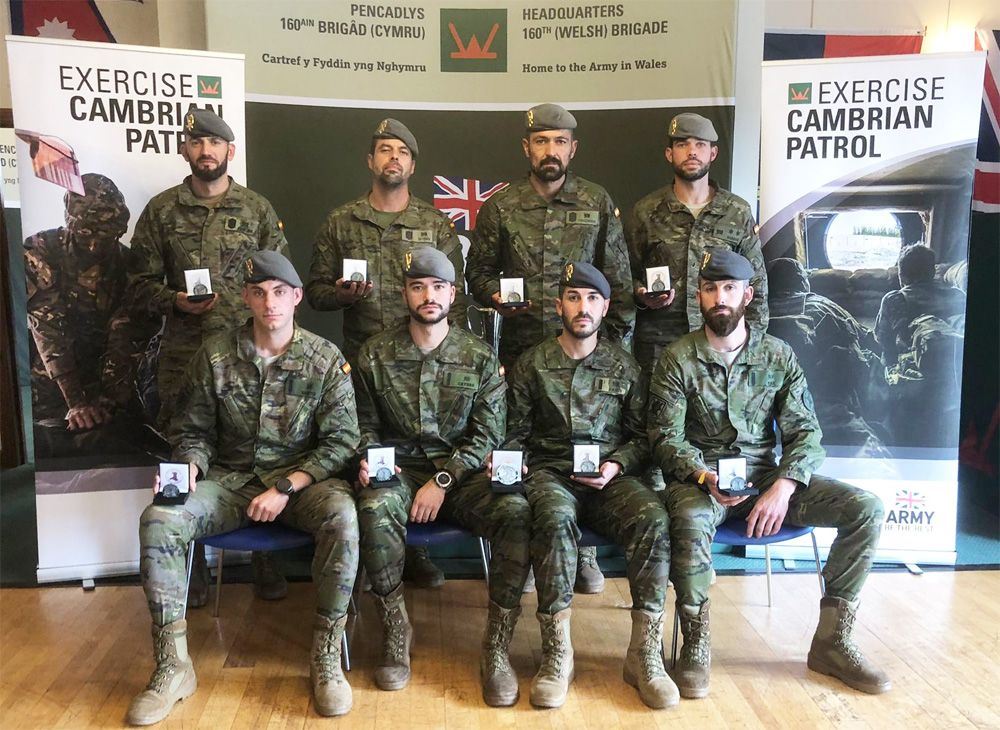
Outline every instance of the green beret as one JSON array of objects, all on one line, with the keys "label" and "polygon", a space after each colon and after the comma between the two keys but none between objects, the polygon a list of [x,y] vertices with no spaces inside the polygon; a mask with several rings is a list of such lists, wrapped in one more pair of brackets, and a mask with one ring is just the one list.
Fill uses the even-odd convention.
[{"label": "green beret", "polygon": [[708,119],[696,113],[683,113],[674,117],[670,123],[668,136],[672,139],[685,139],[692,137],[708,141],[713,143],[718,141],[718,135],[712,122]]},{"label": "green beret", "polygon": [[373,140],[384,139],[397,139],[403,142],[409,149],[414,159],[416,159],[419,153],[416,139],[407,127],[397,120],[390,118],[386,118],[381,121],[373,134]]},{"label": "green beret", "polygon": [[253,253],[244,263],[244,284],[258,283],[269,280],[280,280],[296,288],[302,288],[303,284],[292,263],[284,256],[276,251],[262,250]]},{"label": "green beret", "polygon": [[183,131],[187,136],[192,138],[217,137],[229,142],[233,142],[235,138],[231,127],[217,114],[211,111],[203,109],[190,109],[184,118]]},{"label": "green beret", "polygon": [[567,263],[563,271],[563,275],[560,280],[560,290],[567,288],[587,288],[595,290],[606,299],[610,299],[611,293],[610,284],[602,272],[590,263],[575,261]]},{"label": "green beret", "polygon": [[405,254],[404,273],[406,278],[414,279],[419,278],[435,278],[454,283],[456,276],[455,267],[445,254],[438,249],[428,246],[416,246]]},{"label": "green beret", "polygon": [[544,103],[533,107],[527,111],[525,119],[525,128],[528,133],[532,132],[565,129],[572,130],[577,127],[577,121],[572,114],[560,106],[549,103]]},{"label": "green beret", "polygon": [[705,250],[700,269],[700,278],[707,281],[733,280],[748,281],[755,276],[755,272],[749,261],[740,254],[726,248],[710,248]]}]

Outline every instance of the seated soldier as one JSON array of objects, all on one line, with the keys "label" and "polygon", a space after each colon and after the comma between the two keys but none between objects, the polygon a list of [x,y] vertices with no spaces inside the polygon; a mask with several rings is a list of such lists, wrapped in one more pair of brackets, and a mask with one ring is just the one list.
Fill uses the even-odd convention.
[{"label": "seated soldier", "polygon": [[[527,350],[518,360],[510,377],[509,422],[506,448],[525,450],[530,470],[525,486],[532,511],[532,554],[538,594],[538,616],[542,637],[542,664],[531,685],[531,704],[540,707],[559,707],[565,702],[569,683],[574,679],[574,658],[570,635],[570,619],[581,522],[625,546],[628,575],[633,602],[631,639],[623,671],[625,681],[638,689],[641,699],[650,707],[663,709],[679,702],[678,690],[664,670],[661,645],[669,556],[667,513],[641,475],[648,469],[648,444],[643,428],[645,389],[637,362],[620,347],[598,334],[610,303],[611,290],[607,278],[591,264],[573,261],[565,266],[555,307],[562,322],[562,333]],[[574,445],[599,447],[599,463],[591,476],[574,475]]]},{"label": "seated soldier", "polygon": [[530,512],[522,494],[493,494],[483,467],[492,450],[498,446],[504,434],[506,416],[504,371],[492,350],[473,335],[449,323],[448,315],[455,298],[456,269],[445,253],[428,246],[420,246],[405,254],[402,296],[409,313],[408,321],[371,338],[362,346],[355,366],[362,456],[372,447],[394,448],[399,482],[387,485],[378,480],[375,467],[362,458],[359,475],[362,490],[358,496],[362,560],[372,582],[372,592],[383,627],[382,655],[375,673],[375,685],[383,690],[400,690],[409,683],[412,630],[404,604],[402,581],[407,521],[422,523],[439,519],[466,527],[490,541],[493,549],[488,620],[482,643],[481,676],[484,701],[491,706],[511,706],[518,700],[518,682],[507,656],[529,567]]},{"label": "seated soldier", "polygon": [[348,483],[332,478],[352,460],[358,443],[357,419],[349,366],[335,345],[294,325],[294,310],[302,298],[302,283],[292,264],[278,252],[258,251],[245,261],[243,297],[253,316],[245,326],[207,340],[189,366],[182,392],[182,404],[174,413],[169,432],[174,461],[190,464],[190,494],[184,504],[147,507],[140,520],[141,576],[153,622],[152,629],[156,666],[147,688],[132,700],[126,720],[132,725],[149,725],[166,718],[175,703],[193,694],[198,685],[187,647],[185,613],[186,553],[191,540],[263,522],[279,521],[313,534],[316,544],[312,570],[318,593],[311,656],[311,678],[315,706],[320,715],[343,715],[352,707],[352,694],[341,668],[341,641],[358,564],[358,527],[354,500]]},{"label": "seated soldier", "polygon": [[[648,431],[653,452],[667,479],[665,498],[671,521],[672,571],[684,644],[673,676],[683,697],[700,698],[709,693],[710,644],[708,591],[711,571],[711,545],[716,526],[731,518],[746,518],[748,538],[775,535],[785,521],[794,525],[835,527],[838,531],[825,566],[826,595],[821,599],[819,624],[808,655],[808,668],[837,678],[855,689],[878,694],[891,689],[888,675],[865,658],[851,638],[860,593],[876,551],[883,515],[882,501],[872,493],[813,473],[824,457],[813,401],[793,351],[785,342],[747,327],[744,310],[754,295],[748,280],[755,274],[749,260],[727,249],[710,249],[703,258],[697,295],[705,325],[666,347],[655,366],[650,384]],[[729,496],[718,489],[717,459],[735,456],[747,458],[747,479],[760,490],[759,496]],[[775,462],[776,425],[782,436],[781,461]]]}]

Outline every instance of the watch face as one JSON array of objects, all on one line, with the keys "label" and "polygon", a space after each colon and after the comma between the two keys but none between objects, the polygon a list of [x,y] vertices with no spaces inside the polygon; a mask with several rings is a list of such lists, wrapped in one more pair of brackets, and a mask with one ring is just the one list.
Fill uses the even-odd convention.
[{"label": "watch face", "polygon": [[449,472],[438,472],[434,478],[436,484],[443,489],[449,488],[453,482],[453,478]]},{"label": "watch face", "polygon": [[511,465],[505,464],[499,466],[496,473],[497,479],[500,483],[506,486],[512,485],[518,481],[518,471]]}]

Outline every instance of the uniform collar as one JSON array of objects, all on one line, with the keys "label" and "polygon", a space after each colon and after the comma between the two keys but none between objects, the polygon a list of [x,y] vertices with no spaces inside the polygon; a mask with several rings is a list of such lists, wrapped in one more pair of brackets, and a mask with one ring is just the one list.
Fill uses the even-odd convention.
[{"label": "uniform collar", "polygon": [[[411,192],[406,206],[393,221],[391,225],[399,225],[406,228],[419,228],[422,223],[420,213],[422,205],[420,200],[414,197]],[[380,212],[373,208],[369,200],[368,192],[353,203],[352,215],[357,219],[379,225],[378,216]]]},{"label": "uniform collar", "polygon": [[[764,333],[749,327],[749,336],[733,365],[743,364],[752,365],[762,362],[763,358],[759,346]],[[724,364],[720,355],[709,346],[705,332],[705,325],[693,333],[697,358],[703,362],[708,363]]]},{"label": "uniform collar", "polygon": [[[553,201],[568,204],[576,204],[579,200],[579,179],[572,171],[567,171],[565,182],[553,197]],[[547,208],[551,202],[540,196],[531,184],[530,173],[522,181],[523,189],[520,196],[520,204],[523,209]]]},{"label": "uniform collar", "polygon": [[[245,198],[244,188],[235,182],[230,175],[229,180],[229,187],[226,193],[213,207],[242,207]],[[178,198],[181,205],[193,207],[209,207],[204,200],[195,195],[190,186],[192,175],[187,175],[179,188]]]},{"label": "uniform collar", "polygon": [[[688,210],[687,206],[677,198],[673,186],[673,180],[662,190],[664,194],[662,204],[666,205],[670,211],[675,213],[684,210]],[[709,185],[714,191],[712,199],[704,208],[703,212],[712,210],[718,206],[724,206],[728,205],[728,192],[720,187],[716,181],[709,179]]]},{"label": "uniform collar", "polygon": [[[394,360],[421,361],[428,358],[414,342],[410,333],[407,322],[398,327],[394,339],[395,351]],[[446,336],[439,346],[429,354],[437,353],[434,359],[440,362],[461,363],[465,361],[461,356],[460,335],[456,326],[452,323]]]},{"label": "uniform collar", "polygon": [[557,337],[552,338],[547,349],[544,354],[546,368],[561,369],[583,365],[594,370],[610,370],[615,367],[617,360],[611,346],[602,336],[598,341],[598,345],[591,354],[580,360],[574,360],[565,353],[560,344]]},{"label": "uniform collar", "polygon": [[[297,371],[302,369],[304,346],[300,328],[296,325],[293,332],[293,337],[288,349],[274,361],[284,370]],[[258,357],[253,338],[253,319],[249,318],[244,325],[237,330],[237,351],[239,359],[248,362],[254,362]]]}]

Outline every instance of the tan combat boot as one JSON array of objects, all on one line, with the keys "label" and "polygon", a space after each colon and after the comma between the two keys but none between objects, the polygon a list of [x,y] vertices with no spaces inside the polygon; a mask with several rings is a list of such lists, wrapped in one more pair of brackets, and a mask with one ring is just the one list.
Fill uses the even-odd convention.
[{"label": "tan combat boot", "polygon": [[672,673],[681,696],[690,699],[702,698],[708,695],[710,684],[710,632],[709,628],[710,602],[707,598],[700,606],[677,605],[683,642],[679,658]]},{"label": "tan combat boot", "polygon": [[342,670],[342,640],[347,622],[347,615],[335,620],[317,614],[313,634],[313,642],[310,660],[310,673],[315,706],[318,713],[324,716],[338,716],[346,714],[353,706],[353,697],[351,688]]},{"label": "tan combat boot", "polygon": [[884,693],[891,689],[891,682],[886,673],[864,657],[862,653],[852,640],[852,630],[856,615],[856,605],[837,597],[825,597],[821,599],[819,623],[808,654],[807,665],[812,670],[838,679],[849,686],[860,691],[872,694]]},{"label": "tan combat boot", "polygon": [[642,610],[631,610],[632,623],[631,640],[626,656],[623,673],[624,681],[638,690],[641,699],[649,708],[660,709],[674,706],[679,703],[679,692],[677,687],[668,675],[664,667],[662,649],[663,612],[655,613]]},{"label": "tan combat boot", "polygon": [[484,701],[488,706],[501,707],[515,705],[519,698],[519,690],[517,678],[509,662],[509,649],[516,623],[521,612],[521,608],[505,609],[490,600],[488,619],[482,643],[480,671]]},{"label": "tan combat boot", "polygon": [[375,672],[375,684],[379,689],[387,691],[398,690],[406,687],[410,679],[410,652],[412,640],[412,627],[408,619],[403,598],[403,584],[384,597],[372,593],[383,628],[382,654]]},{"label": "tan combat boot", "polygon": [[575,673],[573,651],[570,634],[570,623],[571,609],[565,609],[553,615],[536,614],[540,624],[542,640],[542,654],[541,665],[532,682],[530,690],[530,703],[536,707],[553,708],[562,706],[567,696],[569,683],[573,681]]},{"label": "tan combat boot", "polygon": [[603,591],[605,583],[605,578],[597,562],[597,547],[584,547],[578,549],[578,562],[574,589],[576,593],[585,594],[597,594]]},{"label": "tan combat boot", "polygon": [[126,719],[130,725],[143,726],[153,724],[166,718],[175,704],[193,694],[197,688],[197,679],[187,650],[186,621],[182,619],[162,627],[152,626],[153,646],[156,666],[146,689],[134,698],[130,704]]}]

